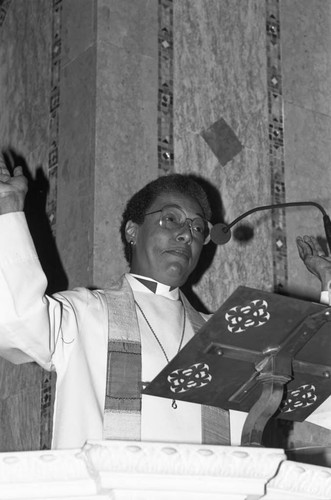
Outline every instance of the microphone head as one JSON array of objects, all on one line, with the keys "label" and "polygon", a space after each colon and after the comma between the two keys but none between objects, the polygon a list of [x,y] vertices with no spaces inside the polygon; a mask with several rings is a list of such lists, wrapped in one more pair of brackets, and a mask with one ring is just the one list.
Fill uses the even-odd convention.
[{"label": "microphone head", "polygon": [[211,240],[217,245],[221,245],[225,244],[230,240],[231,236],[231,231],[226,224],[220,223],[218,223],[213,226],[211,230]]}]

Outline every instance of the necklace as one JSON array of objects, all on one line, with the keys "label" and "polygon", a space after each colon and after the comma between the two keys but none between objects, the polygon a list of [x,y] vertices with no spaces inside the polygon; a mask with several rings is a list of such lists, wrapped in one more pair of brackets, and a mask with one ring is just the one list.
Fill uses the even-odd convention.
[{"label": "necklace", "polygon": [[[152,333],[159,345],[164,355],[167,362],[168,363],[169,363],[169,359],[163,346],[161,342],[153,328],[147,318],[144,312],[141,307],[135,299],[134,301],[141,313],[144,319]],[[184,311],[183,326],[182,330],[181,337],[177,353],[179,352],[182,346],[183,341],[184,337],[186,322],[186,313],[185,308],[184,306]],[[177,404],[175,399],[173,399],[172,404],[172,408],[176,409],[177,408]]]}]

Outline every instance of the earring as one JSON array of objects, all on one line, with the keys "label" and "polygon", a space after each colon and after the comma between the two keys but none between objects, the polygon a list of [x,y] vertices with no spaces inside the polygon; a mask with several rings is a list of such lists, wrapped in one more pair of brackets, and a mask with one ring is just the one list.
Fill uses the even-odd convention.
[{"label": "earring", "polygon": [[135,245],[135,241],[134,240],[130,240],[130,243],[133,247]]}]

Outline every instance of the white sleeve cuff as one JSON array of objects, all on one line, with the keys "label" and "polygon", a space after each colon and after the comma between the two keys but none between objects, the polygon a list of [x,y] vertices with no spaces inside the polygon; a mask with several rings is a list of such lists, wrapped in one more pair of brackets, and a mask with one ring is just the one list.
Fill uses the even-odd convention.
[{"label": "white sleeve cuff", "polygon": [[324,304],[329,305],[331,306],[331,281],[329,281],[327,285],[327,290],[323,290],[320,295],[320,302]]},{"label": "white sleeve cuff", "polygon": [[322,291],[320,295],[320,302],[323,304],[330,305],[329,300],[329,292],[327,291]]},{"label": "white sleeve cuff", "polygon": [[0,267],[2,268],[14,263],[31,259],[38,260],[33,241],[29,231],[25,216],[23,212],[14,212],[6,214],[0,216]]}]

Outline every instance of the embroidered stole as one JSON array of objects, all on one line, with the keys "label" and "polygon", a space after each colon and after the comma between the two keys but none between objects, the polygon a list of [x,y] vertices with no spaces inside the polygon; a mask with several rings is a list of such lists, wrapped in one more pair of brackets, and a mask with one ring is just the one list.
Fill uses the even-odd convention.
[{"label": "embroidered stole", "polygon": [[[109,333],[104,424],[104,439],[141,440],[141,342],[136,311],[132,289],[124,277],[113,288],[105,291],[108,308]],[[201,417],[202,421],[202,444],[209,444],[230,445],[229,411],[218,408],[202,405]],[[181,292],[181,297],[189,319],[196,334],[205,321],[202,317],[190,304]]]}]

